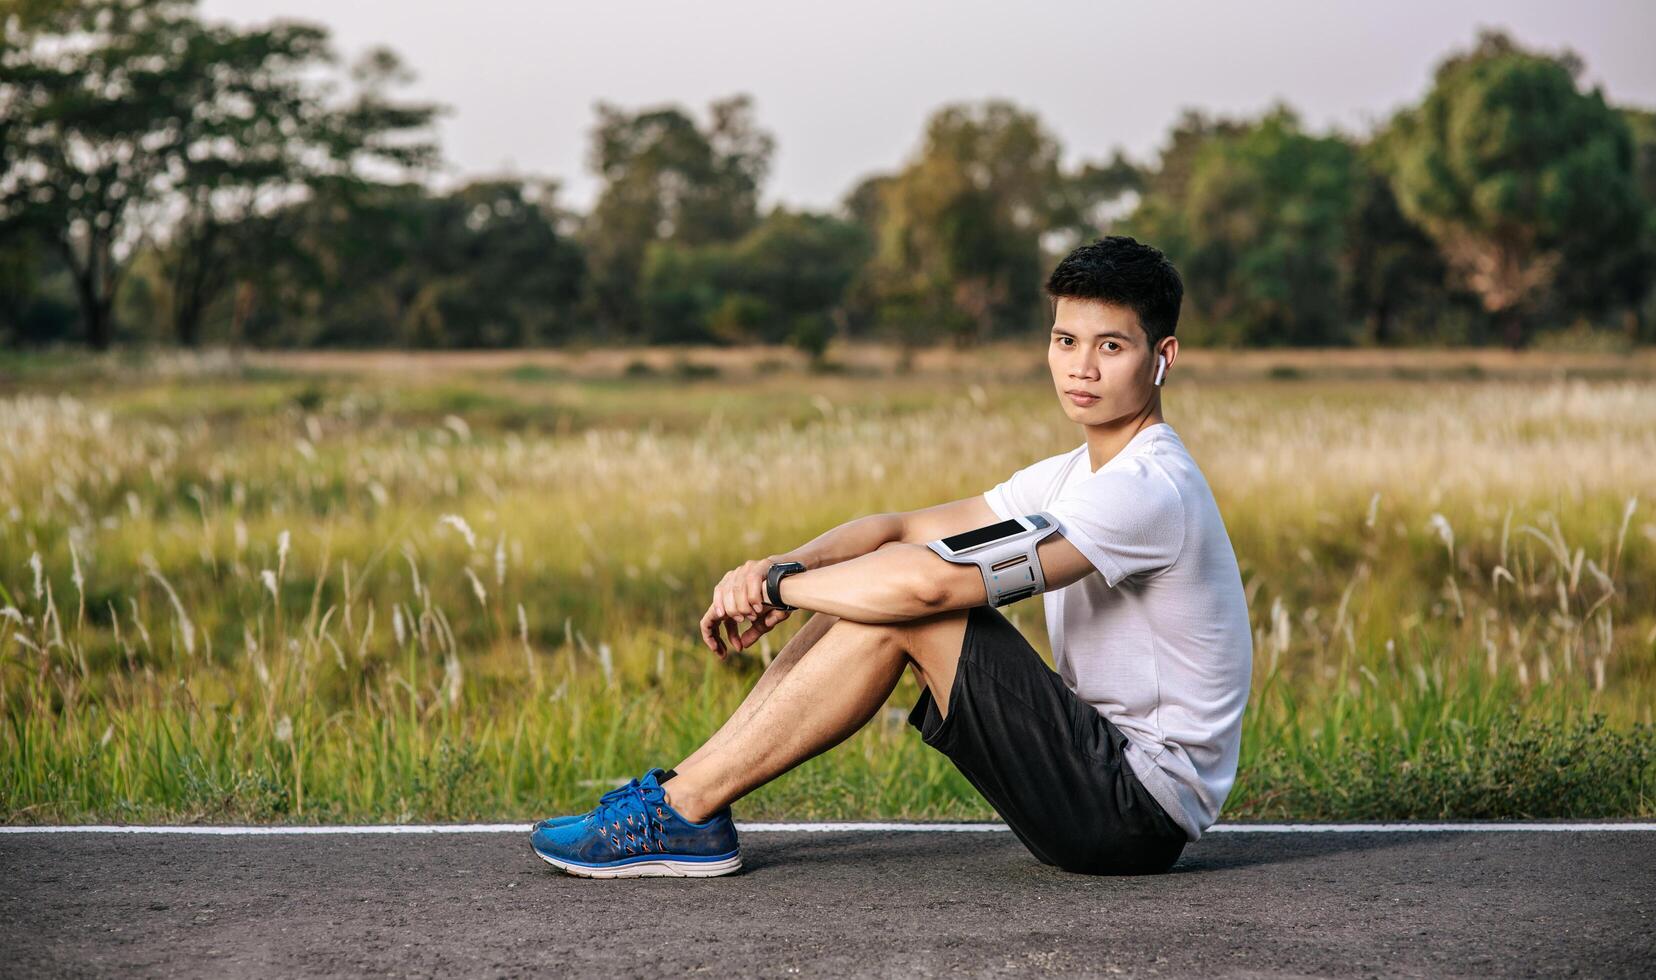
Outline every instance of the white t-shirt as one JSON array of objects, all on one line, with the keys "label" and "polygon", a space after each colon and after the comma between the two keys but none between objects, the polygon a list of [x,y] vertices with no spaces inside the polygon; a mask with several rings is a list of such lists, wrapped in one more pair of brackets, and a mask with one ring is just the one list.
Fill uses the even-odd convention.
[{"label": "white t-shirt", "polygon": [[1193,842],[1214,822],[1235,780],[1243,714],[1250,687],[1253,649],[1248,607],[1232,545],[1206,480],[1172,427],[1163,421],[1142,430],[1114,457],[1093,473],[1086,446],[1030,464],[984,494],[985,501],[1001,520],[1047,510],[1057,519],[1062,534],[1099,570],[1064,588],[1043,594],[1055,667],[1070,689],[1093,706],[1129,738],[1126,757],[1133,772]]}]

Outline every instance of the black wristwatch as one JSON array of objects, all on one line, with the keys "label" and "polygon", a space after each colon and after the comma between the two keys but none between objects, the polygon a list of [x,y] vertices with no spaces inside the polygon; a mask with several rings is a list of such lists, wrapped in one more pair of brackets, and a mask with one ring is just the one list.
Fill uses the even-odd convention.
[{"label": "black wristwatch", "polygon": [[781,580],[788,575],[806,570],[806,565],[796,561],[774,563],[767,571],[765,593],[767,605],[785,611],[791,611],[797,608],[783,602],[779,591]]}]

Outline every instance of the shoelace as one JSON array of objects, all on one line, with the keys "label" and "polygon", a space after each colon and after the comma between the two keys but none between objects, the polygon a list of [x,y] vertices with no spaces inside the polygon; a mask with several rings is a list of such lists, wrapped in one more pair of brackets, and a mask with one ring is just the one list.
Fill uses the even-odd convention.
[{"label": "shoelace", "polygon": [[665,849],[663,820],[665,816],[664,801],[658,800],[652,801],[641,785],[618,788],[615,798],[602,800],[591,816],[593,824],[614,847],[629,855],[647,853],[662,853]]},{"label": "shoelace", "polygon": [[617,800],[638,788],[641,781],[635,776],[627,784],[617,787],[602,794],[599,799],[600,805]]},{"label": "shoelace", "polygon": [[620,799],[621,797],[638,789],[641,784],[640,777],[634,777],[625,784],[605,792],[599,798],[599,805]]}]

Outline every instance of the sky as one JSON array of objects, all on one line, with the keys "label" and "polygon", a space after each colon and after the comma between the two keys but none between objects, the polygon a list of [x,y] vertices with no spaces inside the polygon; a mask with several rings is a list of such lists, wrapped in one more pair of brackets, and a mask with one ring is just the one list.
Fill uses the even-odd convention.
[{"label": "sky", "polygon": [[756,121],[778,141],[762,203],[829,209],[865,175],[896,170],[916,151],[926,117],[946,103],[1003,97],[1037,113],[1065,147],[1065,163],[1107,158],[1117,146],[1140,163],[1150,162],[1184,107],[1232,116],[1258,115],[1278,99],[1294,107],[1311,130],[1365,133],[1427,91],[1433,68],[1449,51],[1469,47],[1481,26],[1504,27],[1528,48],[1572,49],[1585,60],[1585,84],[1601,87],[1612,103],[1656,107],[1656,3],[1651,0],[1475,3],[1445,0],[1376,3],[1257,0],[1247,3],[1139,2],[923,2],[844,0],[823,4],[726,0],[561,3],[553,0],[201,0],[205,16],[251,25],[285,17],[324,23],[347,58],[381,43],[398,51],[418,77],[401,95],[448,106],[438,130],[448,166],[439,183],[499,175],[551,177],[562,181],[561,204],[585,210],[599,189],[584,163],[598,100],[633,109],[677,102],[705,121],[708,102],[741,91],[754,96]]}]

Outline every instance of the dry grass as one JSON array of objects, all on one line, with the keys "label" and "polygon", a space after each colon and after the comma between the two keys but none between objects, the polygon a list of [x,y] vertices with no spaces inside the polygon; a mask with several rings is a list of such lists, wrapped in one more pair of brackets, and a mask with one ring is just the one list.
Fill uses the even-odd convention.
[{"label": "dry grass", "polygon": [[[0,730],[0,813],[10,819],[397,819],[527,815],[584,805],[593,784],[687,753],[738,701],[772,647],[734,668],[710,664],[693,626],[719,573],[747,558],[785,549],[844,519],[978,493],[1017,467],[1077,442],[1044,381],[1005,352],[978,372],[922,363],[913,375],[802,373],[751,351],[713,376],[617,375],[634,356],[670,364],[686,352],[629,352],[556,365],[532,356],[261,355],[255,367],[211,358],[94,372],[72,386],[28,377],[0,405]],[[1455,378],[1459,353],[1376,360],[1371,379],[1332,378],[1358,364],[1339,354],[1288,376],[1255,357],[1179,374],[1166,409],[1213,485],[1242,566],[1256,630],[1256,674],[1231,816],[1649,814],[1656,647],[1656,387],[1583,359],[1562,379],[1528,360]],[[986,816],[981,800],[900,722],[915,692],[905,681],[883,721],[745,803],[750,816]],[[1039,604],[1009,610],[1044,651]]]}]

